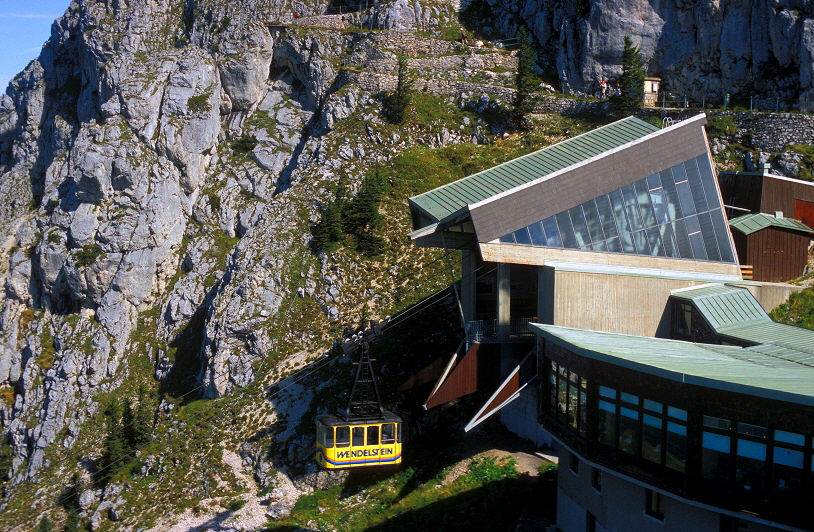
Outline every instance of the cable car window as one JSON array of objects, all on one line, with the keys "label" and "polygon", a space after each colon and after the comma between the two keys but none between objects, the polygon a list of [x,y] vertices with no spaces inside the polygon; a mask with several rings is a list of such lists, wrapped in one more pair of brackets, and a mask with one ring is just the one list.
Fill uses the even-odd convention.
[{"label": "cable car window", "polygon": [[350,431],[349,427],[345,426],[336,427],[336,443],[337,447],[345,447],[350,445]]},{"label": "cable car window", "polygon": [[322,424],[318,422],[316,426],[317,430],[317,442],[320,444],[324,445],[325,441],[325,428]]},{"label": "cable car window", "polygon": [[395,442],[395,425],[391,423],[387,423],[382,425],[382,444],[391,444]]},{"label": "cable car window", "polygon": [[379,443],[378,430],[378,426],[373,425],[368,427],[367,432],[367,445],[378,445]]},{"label": "cable car window", "polygon": [[364,437],[365,427],[353,427],[353,433],[352,446],[364,446]]},{"label": "cable car window", "polygon": [[324,446],[327,448],[332,448],[334,445],[334,427],[324,427]]}]

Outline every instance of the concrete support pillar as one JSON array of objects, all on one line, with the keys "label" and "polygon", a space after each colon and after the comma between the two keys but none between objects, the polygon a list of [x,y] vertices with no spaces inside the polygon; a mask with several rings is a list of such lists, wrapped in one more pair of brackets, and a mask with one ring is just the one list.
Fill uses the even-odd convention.
[{"label": "concrete support pillar", "polygon": [[465,322],[469,322],[475,320],[476,310],[476,270],[477,252],[474,250],[462,250],[462,270],[461,293],[461,298]]},{"label": "concrete support pillar", "polygon": [[538,323],[550,324],[554,324],[554,272],[553,268],[541,266],[537,266],[538,286],[538,292],[537,311]]},{"label": "concrete support pillar", "polygon": [[510,327],[510,312],[511,302],[510,293],[511,285],[510,264],[504,263],[499,263],[497,271],[497,287],[498,291],[497,298],[497,321],[498,335],[499,339],[504,340],[509,337]]}]

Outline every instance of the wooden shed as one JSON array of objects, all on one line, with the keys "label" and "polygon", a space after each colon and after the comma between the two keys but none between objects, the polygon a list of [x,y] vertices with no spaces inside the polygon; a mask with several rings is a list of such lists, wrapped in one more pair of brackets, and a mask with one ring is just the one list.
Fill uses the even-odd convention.
[{"label": "wooden shed", "polygon": [[785,282],[803,275],[807,262],[807,255],[814,231],[807,225],[796,219],[783,217],[782,212],[777,212],[774,216],[762,213],[750,214],[733,219],[729,222],[740,263],[753,266],[753,280],[769,282]]}]

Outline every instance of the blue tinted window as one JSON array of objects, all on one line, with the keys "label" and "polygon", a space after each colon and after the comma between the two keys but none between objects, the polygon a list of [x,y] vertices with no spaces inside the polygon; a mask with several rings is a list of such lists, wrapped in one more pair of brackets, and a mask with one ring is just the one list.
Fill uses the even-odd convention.
[{"label": "blue tinted window", "polygon": [[531,237],[532,245],[537,246],[543,247],[547,245],[547,240],[544,233],[541,222],[532,224],[528,227],[529,231]]},{"label": "blue tinted window", "polygon": [[531,239],[527,227],[514,232],[515,238],[517,244],[527,245],[531,245]]},{"label": "blue tinted window", "polygon": [[638,254],[650,254],[650,248],[647,237],[646,232],[642,230],[632,233],[633,239],[637,249]]},{"label": "blue tinted window", "polygon": [[587,224],[591,239],[594,242],[604,240],[605,237],[603,233],[602,225],[596,203],[592,200],[582,205],[583,213]]},{"label": "blue tinted window", "polygon": [[689,180],[690,188],[693,196],[695,211],[699,213],[707,211],[708,209],[704,188],[695,161],[689,161],[683,166],[685,166]]},{"label": "blue tinted window", "polygon": [[734,262],[734,257],[727,231],[726,223],[721,210],[717,209],[710,212],[710,215],[716,236],[721,257],[721,260],[725,262]]},{"label": "blue tinted window", "polygon": [[661,180],[659,174],[655,174],[646,178],[648,187],[651,190],[657,189],[662,187]]},{"label": "blue tinted window", "polygon": [[500,242],[503,243],[515,243],[514,233],[510,233],[510,234],[500,237]]},{"label": "blue tinted window", "polygon": [[718,247],[715,233],[710,216],[708,212],[705,212],[698,215],[698,219],[701,226],[701,229],[704,240],[706,250],[709,260],[720,261],[720,255],[718,251]]},{"label": "blue tinted window", "polygon": [[581,206],[577,206],[568,211],[573,225],[574,233],[575,239],[576,237],[577,246],[582,247],[590,244],[591,240]]},{"label": "blue tinted window", "polygon": [[688,181],[684,181],[676,184],[676,186],[682,211],[685,216],[694,215],[696,212],[692,195]]},{"label": "blue tinted window", "polygon": [[659,224],[664,224],[670,222],[671,220],[666,199],[666,194],[663,189],[650,190],[650,197],[652,206],[655,214],[656,222]]},{"label": "blue tinted window", "polygon": [[563,247],[571,249],[574,249],[578,247],[574,234],[574,232],[568,212],[569,211],[565,211],[555,216],[558,225]]},{"label": "blue tinted window", "polygon": [[665,255],[661,242],[659,231],[658,227],[653,227],[646,231],[652,255],[666,256]]},{"label": "blue tinted window", "polygon": [[559,235],[559,231],[555,217],[552,216],[542,221],[542,223],[546,238],[549,247],[562,247],[562,241]]},{"label": "blue tinted window", "polygon": [[688,237],[684,219],[678,220],[673,224],[673,231],[680,258],[692,259],[693,257],[691,248]]},{"label": "blue tinted window", "polygon": [[669,169],[660,173],[661,179],[666,198],[666,202],[670,219],[673,220],[683,217],[683,214],[680,208],[679,202],[672,171]]},{"label": "blue tinted window", "polygon": [[656,218],[654,214],[650,196],[645,179],[635,183],[635,187],[637,195],[637,198],[644,227],[651,227],[656,225]]},{"label": "blue tinted window", "polygon": [[601,222],[605,238],[611,238],[618,235],[616,224],[612,207],[611,206],[609,195],[604,195],[596,198],[596,204]]},{"label": "blue tinted window", "polygon": [[607,247],[608,251],[616,253],[622,253],[623,251],[621,242],[618,236],[607,241]]},{"label": "blue tinted window", "polygon": [[631,229],[625,212],[625,208],[621,190],[617,190],[608,195],[612,206],[614,218],[615,218],[618,230],[620,234],[629,233]]}]

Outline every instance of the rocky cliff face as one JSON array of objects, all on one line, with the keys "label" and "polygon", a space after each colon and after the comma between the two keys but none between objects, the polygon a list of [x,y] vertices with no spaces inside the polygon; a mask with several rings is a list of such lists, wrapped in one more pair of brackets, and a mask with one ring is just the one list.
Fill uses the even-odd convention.
[{"label": "rocky cliff face", "polygon": [[[523,19],[542,46],[547,48],[550,65],[571,89],[591,93],[597,92],[600,79],[613,79],[621,74],[620,61],[624,35],[630,35],[646,59],[648,74],[661,76],[665,82],[665,88],[679,98],[685,96],[697,101],[720,99],[727,93],[743,96],[755,95],[766,98],[798,98],[807,106],[814,89],[814,4],[806,0],[698,0],[668,0],[649,2],[638,0],[584,0],[573,2],[557,0],[486,0],[493,11],[499,13],[509,12]],[[493,27],[511,35],[515,30],[515,20],[504,15],[488,23]]]}]

